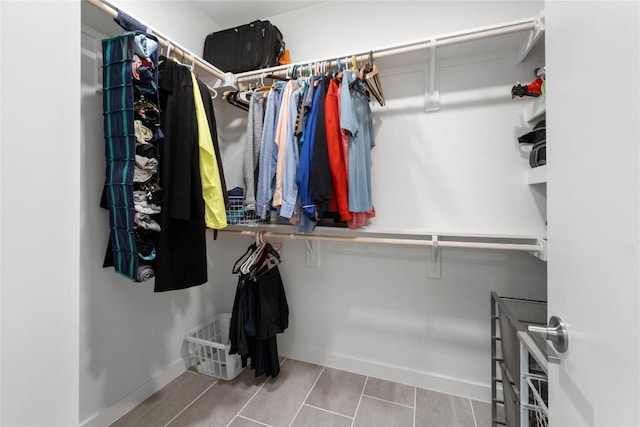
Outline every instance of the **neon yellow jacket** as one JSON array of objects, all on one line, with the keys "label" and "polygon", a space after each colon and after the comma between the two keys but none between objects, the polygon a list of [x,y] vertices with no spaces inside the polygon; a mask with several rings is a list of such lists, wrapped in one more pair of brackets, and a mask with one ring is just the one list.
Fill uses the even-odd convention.
[{"label": "neon yellow jacket", "polygon": [[215,155],[210,129],[197,81],[192,73],[192,78],[198,131],[199,153],[199,165],[203,196],[205,207],[205,223],[208,228],[221,229],[226,227],[227,223],[224,199],[222,192],[222,188],[217,161]]}]

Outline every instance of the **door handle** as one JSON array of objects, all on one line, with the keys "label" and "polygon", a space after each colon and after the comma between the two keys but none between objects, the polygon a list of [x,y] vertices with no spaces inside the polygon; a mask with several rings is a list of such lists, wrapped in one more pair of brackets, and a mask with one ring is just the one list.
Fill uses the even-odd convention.
[{"label": "door handle", "polygon": [[529,332],[540,335],[546,340],[551,341],[555,350],[561,353],[565,353],[568,348],[568,334],[566,326],[562,319],[556,316],[551,316],[548,326],[528,326]]}]

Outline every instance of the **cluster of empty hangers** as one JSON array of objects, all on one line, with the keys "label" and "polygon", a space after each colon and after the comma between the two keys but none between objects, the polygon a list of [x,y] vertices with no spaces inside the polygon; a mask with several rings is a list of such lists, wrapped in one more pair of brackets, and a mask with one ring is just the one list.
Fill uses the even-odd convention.
[{"label": "cluster of empty hangers", "polygon": [[[351,84],[355,85],[359,80],[363,82],[369,96],[374,98],[381,106],[385,106],[385,99],[378,67],[373,60],[373,54],[369,53],[368,61],[359,61],[355,54],[350,58],[337,59],[332,61],[322,61],[288,67],[284,70],[270,73],[265,72],[249,76],[244,76],[243,79],[249,79],[252,84],[245,86],[241,84],[239,90],[224,91],[223,97],[228,103],[246,111],[249,111],[250,98],[257,93],[268,93],[274,83],[278,81],[301,80],[309,81],[318,76],[328,76],[339,77],[344,70],[358,70],[358,79]],[[267,80],[271,80],[271,85],[267,84]]]},{"label": "cluster of empty hangers", "polygon": [[246,251],[235,263],[232,270],[233,274],[240,274],[244,277],[255,281],[269,270],[280,264],[281,260],[280,250],[282,249],[282,243],[276,243],[272,244],[264,239],[265,231],[255,233],[255,241],[248,247]]}]

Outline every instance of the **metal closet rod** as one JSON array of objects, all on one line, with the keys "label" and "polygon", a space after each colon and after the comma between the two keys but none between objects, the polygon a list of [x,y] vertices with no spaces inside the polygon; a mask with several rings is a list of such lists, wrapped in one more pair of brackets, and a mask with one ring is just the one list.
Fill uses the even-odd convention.
[{"label": "metal closet rod", "polygon": [[[182,56],[193,61],[194,66],[207,73],[223,81],[226,81],[228,76],[221,70],[213,66],[188,50],[175,43],[155,30],[152,30],[147,24],[142,24],[149,28],[149,33],[150,33],[157,37],[159,44],[167,50],[170,45],[173,52],[174,51],[176,56]],[[118,9],[107,2],[103,0],[85,0],[94,6],[114,18],[116,18],[118,13]]]},{"label": "metal closet rod", "polygon": [[382,58],[427,49],[431,47],[440,47],[493,37],[522,31],[533,30],[537,24],[538,18],[529,18],[529,19],[517,21],[496,26],[447,35],[437,36],[429,40],[411,43],[393,47],[379,49],[368,52],[348,55],[339,55],[338,59],[334,58],[330,59],[328,58],[291,64],[236,74],[236,84],[252,81],[269,74],[281,77],[290,75],[293,66],[304,67],[316,63],[325,63],[330,67],[337,67],[337,60],[342,61],[346,59],[350,62],[352,57],[355,55],[359,63],[368,60],[371,53],[376,58]]},{"label": "metal closet rod", "polygon": [[[505,243],[483,242],[426,240],[372,237],[323,236],[310,234],[279,233],[273,232],[264,232],[262,236],[294,240],[321,241],[329,241],[351,243],[380,244],[410,246],[439,247],[500,250],[527,252],[542,252],[544,249],[541,244],[515,244]],[[255,237],[257,231],[234,230],[224,230],[223,228],[222,232]]]}]

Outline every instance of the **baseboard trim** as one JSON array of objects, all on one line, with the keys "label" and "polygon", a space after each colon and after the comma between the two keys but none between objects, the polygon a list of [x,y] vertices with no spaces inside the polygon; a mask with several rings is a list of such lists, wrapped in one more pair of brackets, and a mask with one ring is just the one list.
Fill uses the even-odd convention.
[{"label": "baseboard trim", "polygon": [[328,352],[321,349],[315,349],[286,342],[278,341],[278,351],[281,356],[338,369],[400,383],[485,402],[491,402],[491,389],[490,385],[475,383],[463,380],[410,369],[400,366],[378,363],[374,361]]},{"label": "baseboard trim", "polygon": [[190,367],[191,361],[189,355],[177,360],[159,372],[147,381],[101,412],[86,420],[81,422],[81,425],[87,427],[101,427],[110,425],[120,418],[177,377]]}]

